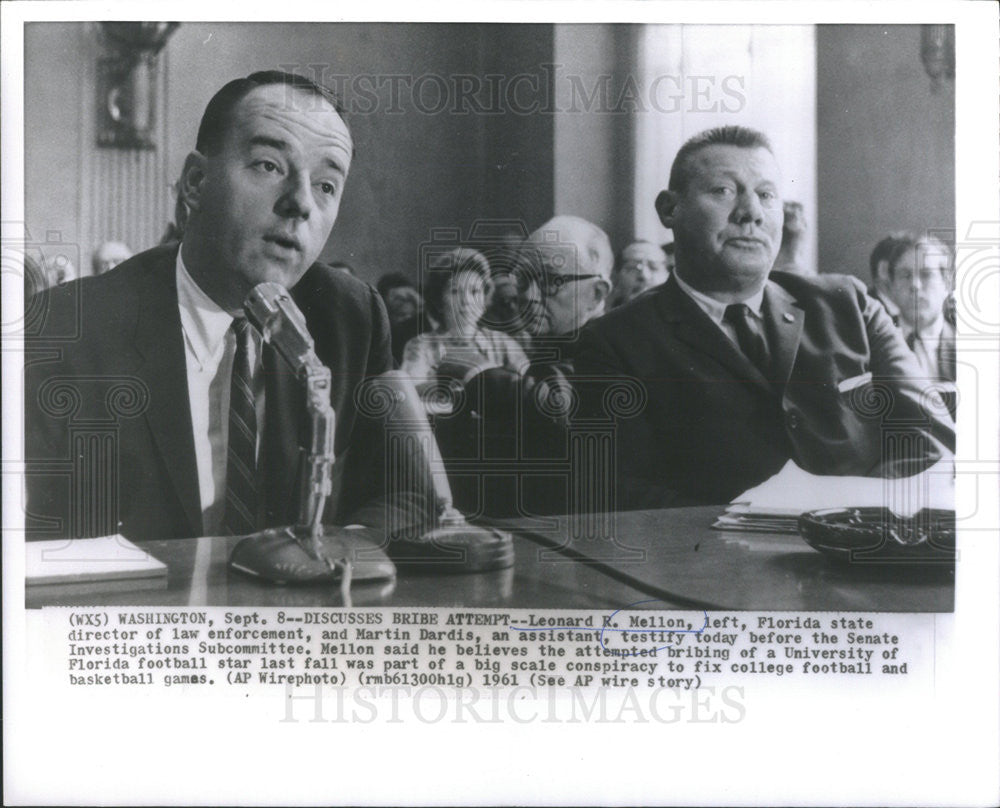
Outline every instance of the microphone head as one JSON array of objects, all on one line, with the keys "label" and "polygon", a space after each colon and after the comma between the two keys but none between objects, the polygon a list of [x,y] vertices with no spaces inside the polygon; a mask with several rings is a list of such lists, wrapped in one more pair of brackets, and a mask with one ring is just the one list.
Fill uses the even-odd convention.
[{"label": "microphone head", "polygon": [[271,320],[278,316],[280,309],[287,300],[301,320],[304,329],[304,319],[288,292],[282,285],[272,282],[263,282],[254,287],[246,298],[243,304],[244,311],[249,321],[263,333]]},{"label": "microphone head", "polygon": [[308,330],[304,316],[285,287],[274,282],[264,282],[254,287],[244,302],[244,310],[250,323],[260,331],[265,341],[272,344],[292,367],[298,370],[314,349],[314,343]]}]

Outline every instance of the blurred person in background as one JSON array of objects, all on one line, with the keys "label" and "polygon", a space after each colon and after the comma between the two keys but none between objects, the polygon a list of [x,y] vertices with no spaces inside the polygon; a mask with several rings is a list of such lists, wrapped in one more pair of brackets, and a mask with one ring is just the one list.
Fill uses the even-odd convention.
[{"label": "blurred person in background", "polygon": [[133,253],[127,245],[118,241],[106,241],[99,245],[92,255],[92,267],[94,275],[101,275],[131,257]]},{"label": "blurred person in background", "polygon": [[54,287],[62,285],[75,280],[78,278],[78,272],[76,267],[72,260],[66,255],[60,254],[46,262],[45,270],[47,282],[49,287]]},{"label": "blurred person in background", "polygon": [[487,309],[481,321],[484,326],[507,333],[519,343],[526,353],[530,354],[532,343],[532,322],[539,318],[541,306],[541,295],[537,279],[529,268],[518,263],[513,263],[508,266],[492,269],[492,291],[487,304]]},{"label": "blurred person in background", "polygon": [[954,325],[946,318],[946,307],[953,288],[952,256],[950,248],[936,237],[929,235],[903,234],[895,239],[892,249],[887,258],[887,270],[890,298],[899,311],[900,324],[908,345],[917,357],[922,368],[930,378],[954,382],[956,377],[956,334]]},{"label": "blurred person in background", "polygon": [[401,364],[404,347],[409,341],[418,335],[434,328],[436,324],[427,316],[423,298],[410,279],[402,273],[392,272],[384,275],[378,280],[376,287],[387,309],[392,336],[392,356],[397,367]]},{"label": "blurred person in background", "polygon": [[664,249],[649,241],[639,240],[628,245],[620,253],[612,276],[613,286],[608,308],[614,308],[630,301],[646,290],[664,284],[669,276],[669,259]]},{"label": "blurred person in background", "polygon": [[871,280],[871,284],[868,289],[868,294],[883,305],[895,325],[900,327],[900,312],[892,297],[888,269],[888,258],[893,251],[899,238],[905,234],[898,231],[888,235],[879,241],[873,249],[869,259],[869,265]]},{"label": "blurred person in background", "polygon": [[796,201],[785,201],[783,205],[784,220],[782,230],[782,239],[773,269],[800,275],[816,275],[815,270],[807,264],[805,253],[806,245],[805,235],[807,231],[807,226],[803,205]]},{"label": "blurred person in background", "polygon": [[479,373],[490,368],[501,367],[520,375],[527,369],[528,361],[520,345],[508,334],[483,326],[480,321],[484,314],[491,285],[489,263],[481,253],[467,248],[456,248],[437,259],[430,268],[424,285],[427,311],[440,325],[435,331],[421,334],[409,341],[404,349],[401,369],[420,390],[429,388],[440,374],[463,384]]}]

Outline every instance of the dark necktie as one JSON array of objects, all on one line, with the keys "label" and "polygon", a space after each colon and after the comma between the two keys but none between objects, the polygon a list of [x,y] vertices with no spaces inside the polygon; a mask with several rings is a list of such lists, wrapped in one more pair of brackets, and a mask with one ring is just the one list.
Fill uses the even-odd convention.
[{"label": "dark necktie", "polygon": [[735,331],[740,349],[747,358],[767,377],[770,365],[770,356],[762,325],[745,304],[730,304],[726,309],[724,316],[725,322],[731,324]]},{"label": "dark necktie", "polygon": [[224,525],[225,532],[230,535],[241,535],[253,532],[257,529],[256,445],[257,439],[257,422],[253,389],[251,360],[252,328],[245,318],[238,318],[233,321],[232,329],[236,337],[236,350],[231,378],[226,483],[226,501]]}]

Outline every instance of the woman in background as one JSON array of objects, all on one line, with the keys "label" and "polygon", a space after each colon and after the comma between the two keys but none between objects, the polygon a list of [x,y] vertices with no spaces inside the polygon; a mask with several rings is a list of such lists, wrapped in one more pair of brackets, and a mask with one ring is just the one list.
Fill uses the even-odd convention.
[{"label": "woman in background", "polygon": [[419,335],[409,341],[404,349],[401,369],[422,392],[432,387],[440,376],[464,385],[480,372],[493,368],[505,368],[522,376],[527,368],[528,360],[521,346],[507,334],[480,325],[491,287],[489,262],[480,252],[465,248],[456,248],[443,255],[431,266],[424,284],[425,306],[440,326],[436,331]]}]

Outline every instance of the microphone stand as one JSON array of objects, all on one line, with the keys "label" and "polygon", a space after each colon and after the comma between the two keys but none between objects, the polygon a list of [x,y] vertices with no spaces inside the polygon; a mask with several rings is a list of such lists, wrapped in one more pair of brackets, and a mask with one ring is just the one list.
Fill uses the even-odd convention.
[{"label": "microphone stand", "polygon": [[285,288],[275,283],[262,283],[255,287],[243,304],[249,322],[260,331],[264,340],[274,346],[305,388],[309,428],[309,445],[300,449],[300,504],[297,523],[291,526],[264,530],[245,537],[233,550],[230,563],[235,569],[273,581],[299,583],[335,579],[339,574],[347,602],[351,580],[381,579],[395,577],[395,567],[376,545],[358,535],[360,531],[325,527],[322,522],[325,504],[332,490],[332,468],[334,461],[335,413],[330,404],[331,372],[318,358],[303,315]]},{"label": "microphone stand", "polygon": [[[279,582],[311,582],[336,579],[339,574],[345,593],[353,580],[394,577],[395,566],[377,545],[359,535],[361,531],[322,525],[323,509],[331,492],[334,455],[335,414],[330,404],[331,372],[319,361],[303,315],[283,286],[264,282],[253,289],[243,305],[249,321],[259,330],[265,341],[273,345],[304,386],[309,423],[309,446],[300,447],[300,507],[296,525],[270,529],[246,536],[234,549],[229,563],[238,570]],[[389,371],[368,382],[389,393],[396,406],[390,408],[383,426],[388,434],[387,467],[407,469],[406,480],[429,480],[433,522],[414,535],[413,524],[390,538],[388,550],[397,563],[425,566],[441,572],[475,572],[511,567],[515,561],[511,535],[499,530],[470,525],[452,503],[452,495],[438,447],[421,400],[411,382],[397,371]]]}]

